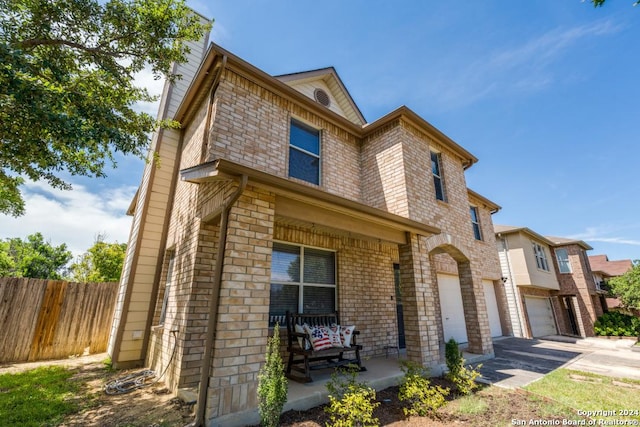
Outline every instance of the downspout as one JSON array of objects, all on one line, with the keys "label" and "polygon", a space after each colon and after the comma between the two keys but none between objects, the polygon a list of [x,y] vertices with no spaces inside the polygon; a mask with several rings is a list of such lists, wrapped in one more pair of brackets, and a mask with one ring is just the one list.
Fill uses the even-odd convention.
[{"label": "downspout", "polygon": [[520,336],[524,338],[523,323],[522,325],[523,319],[520,307],[520,302],[517,294],[515,282],[514,284],[513,279],[513,274],[510,262],[508,250],[508,245],[507,241],[505,237],[498,234],[502,241],[502,244],[505,256],[506,265],[508,273],[508,278],[513,297],[516,310],[516,314],[518,317],[518,323],[520,331]]},{"label": "downspout", "polygon": [[188,426],[198,427],[203,426],[206,409],[207,393],[209,382],[209,374],[211,366],[211,360],[217,324],[217,310],[220,296],[224,256],[226,248],[226,240],[228,225],[228,219],[231,208],[239,198],[246,187],[248,180],[248,176],[243,174],[240,178],[239,186],[227,201],[223,204],[221,213],[220,226],[220,235],[214,274],[212,298],[209,304],[208,320],[204,348],[204,352],[198,391],[196,419]]}]

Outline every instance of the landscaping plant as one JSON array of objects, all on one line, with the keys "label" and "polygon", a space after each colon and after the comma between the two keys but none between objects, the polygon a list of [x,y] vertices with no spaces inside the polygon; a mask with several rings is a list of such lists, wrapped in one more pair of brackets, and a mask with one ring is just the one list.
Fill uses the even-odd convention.
[{"label": "landscaping plant", "polygon": [[364,383],[360,383],[356,380],[360,368],[356,365],[350,365],[345,369],[338,369],[332,374],[331,379],[327,384],[327,388],[329,392],[329,405],[324,409],[330,416],[330,422],[326,423],[327,427],[371,427],[379,425],[378,419],[373,416],[373,412],[380,403],[375,401],[376,397],[376,391]]},{"label": "landscaping plant", "polygon": [[404,373],[404,376],[401,382],[398,396],[400,401],[408,401],[410,407],[403,407],[404,416],[427,416],[434,413],[436,410],[445,404],[445,398],[449,393],[449,389],[435,385],[431,385],[429,379],[429,370],[416,363],[408,361],[403,361],[401,368]]},{"label": "landscaping plant", "polygon": [[614,311],[611,311],[604,314],[598,318],[594,325],[594,330],[596,335],[605,336],[621,336],[636,337],[640,336],[640,318]]},{"label": "landscaping plant", "polygon": [[480,364],[474,368],[470,366],[468,368],[465,364],[465,361],[459,348],[458,344],[452,337],[447,343],[445,349],[445,357],[447,366],[449,371],[446,376],[456,387],[458,394],[467,395],[479,386],[475,381],[481,375],[478,371],[482,365]]},{"label": "landscaping plant", "polygon": [[275,324],[273,336],[269,338],[267,346],[266,360],[258,375],[258,391],[259,410],[262,427],[274,427],[278,425],[282,409],[287,400],[288,387],[288,383],[284,373],[284,364],[280,355],[279,349],[280,345],[279,330],[279,323]]}]

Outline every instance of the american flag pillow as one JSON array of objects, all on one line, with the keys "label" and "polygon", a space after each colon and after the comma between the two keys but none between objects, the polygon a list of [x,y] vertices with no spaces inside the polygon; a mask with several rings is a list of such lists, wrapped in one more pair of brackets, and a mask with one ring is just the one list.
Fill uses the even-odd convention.
[{"label": "american flag pillow", "polygon": [[308,333],[311,339],[312,346],[314,351],[319,351],[333,347],[327,331],[324,326],[311,326],[305,325]]}]

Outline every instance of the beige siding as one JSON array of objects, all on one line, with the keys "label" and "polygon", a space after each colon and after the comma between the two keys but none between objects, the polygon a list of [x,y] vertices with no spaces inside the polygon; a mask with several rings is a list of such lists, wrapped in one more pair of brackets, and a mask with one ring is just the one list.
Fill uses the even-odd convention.
[{"label": "beige siding", "polygon": [[316,89],[321,89],[325,91],[329,96],[331,101],[330,104],[329,109],[346,118],[349,118],[342,108],[340,106],[334,95],[328,85],[323,81],[318,79],[313,81],[306,81],[301,83],[297,83],[291,84],[291,88],[292,87],[305,95],[311,99],[315,100],[314,93]]}]

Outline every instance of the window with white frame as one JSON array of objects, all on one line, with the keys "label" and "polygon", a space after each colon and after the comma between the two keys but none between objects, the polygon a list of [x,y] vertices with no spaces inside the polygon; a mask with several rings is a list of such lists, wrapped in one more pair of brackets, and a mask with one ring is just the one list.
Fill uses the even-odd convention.
[{"label": "window with white frame", "polygon": [[320,131],[298,121],[292,118],[290,129],[289,164],[289,176],[293,177],[318,185],[320,184]]},{"label": "window with white frame", "polygon": [[272,254],[269,322],[271,326],[277,321],[282,324],[287,311],[307,313],[328,313],[336,311],[336,265],[335,252],[320,249],[316,248],[285,243],[274,242]]},{"label": "window with white frame", "polygon": [[567,249],[563,248],[556,248],[555,251],[557,261],[560,273],[570,273],[572,272],[570,263]]},{"label": "window with white frame", "polygon": [[473,206],[470,207],[470,212],[471,220],[474,236],[476,240],[483,240],[482,237],[481,229],[480,225],[478,208]]},{"label": "window with white frame", "polygon": [[545,251],[543,247],[539,244],[535,242],[532,242],[533,246],[534,255],[536,260],[537,268],[542,270],[549,271],[548,263]]},{"label": "window with white frame", "polygon": [[446,197],[444,187],[444,180],[442,172],[442,164],[441,157],[440,153],[434,152],[430,152],[432,173],[433,175],[435,191],[436,198],[437,200],[446,201]]},{"label": "window with white frame", "polygon": [[168,303],[171,287],[173,280],[173,274],[175,255],[175,251],[170,251],[167,255],[169,258],[166,276],[162,307],[161,307],[159,323],[160,325],[164,324],[166,317],[168,307]]}]

